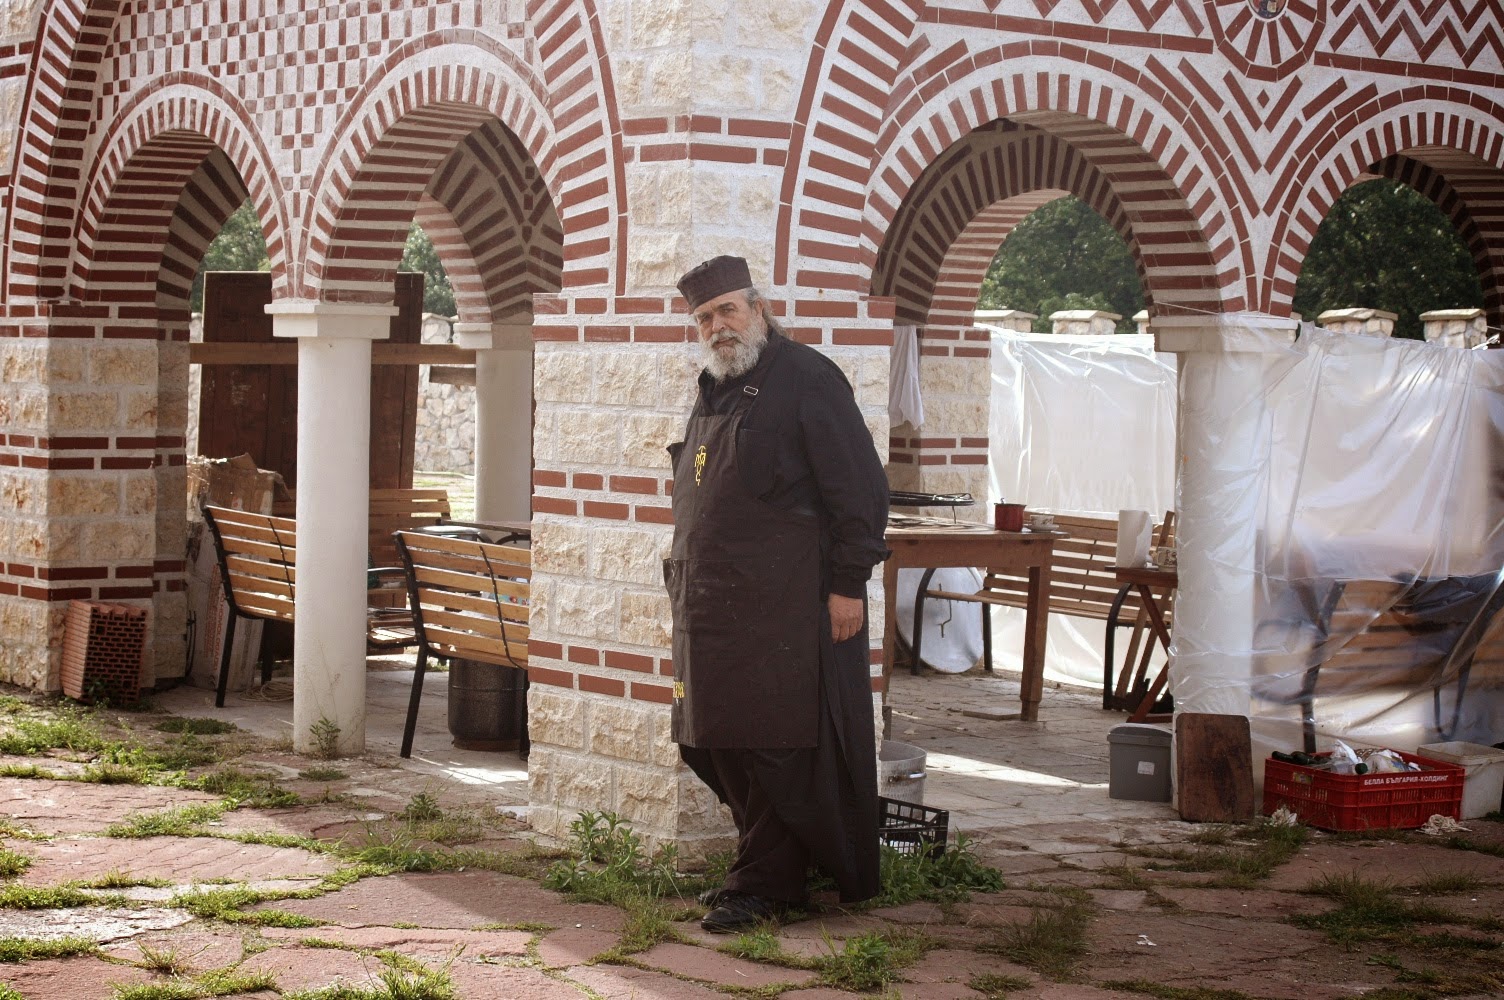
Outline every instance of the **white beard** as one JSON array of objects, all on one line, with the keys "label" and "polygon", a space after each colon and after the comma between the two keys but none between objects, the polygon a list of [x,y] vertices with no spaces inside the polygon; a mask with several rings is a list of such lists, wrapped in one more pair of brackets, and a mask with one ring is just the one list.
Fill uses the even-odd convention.
[{"label": "white beard", "polygon": [[[755,366],[768,339],[766,322],[761,315],[757,315],[750,324],[745,334],[740,337],[730,331],[724,331],[716,337],[700,341],[706,368],[717,382],[743,375]],[[728,356],[714,349],[713,344],[718,341],[734,341],[736,346]]]}]

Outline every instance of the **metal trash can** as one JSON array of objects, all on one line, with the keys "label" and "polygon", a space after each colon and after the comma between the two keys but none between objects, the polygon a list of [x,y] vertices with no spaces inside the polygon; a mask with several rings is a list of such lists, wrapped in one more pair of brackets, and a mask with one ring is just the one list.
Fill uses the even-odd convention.
[{"label": "metal trash can", "polygon": [[526,691],[528,686],[527,674],[524,670],[455,657],[450,662],[448,677],[448,724],[454,747],[468,750],[516,750],[525,758],[528,752]]}]

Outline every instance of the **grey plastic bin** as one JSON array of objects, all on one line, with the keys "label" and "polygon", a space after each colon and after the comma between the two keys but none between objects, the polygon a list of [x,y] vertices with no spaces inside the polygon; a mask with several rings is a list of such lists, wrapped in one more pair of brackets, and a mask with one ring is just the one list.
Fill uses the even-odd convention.
[{"label": "grey plastic bin", "polygon": [[1110,749],[1110,771],[1109,794],[1110,798],[1157,802],[1169,802],[1172,798],[1172,784],[1170,767],[1172,734],[1169,729],[1153,725],[1129,723],[1116,726],[1108,734]]}]

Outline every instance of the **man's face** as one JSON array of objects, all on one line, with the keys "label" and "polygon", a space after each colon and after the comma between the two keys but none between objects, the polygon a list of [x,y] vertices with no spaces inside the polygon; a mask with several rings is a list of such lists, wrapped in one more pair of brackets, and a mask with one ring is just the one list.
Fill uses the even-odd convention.
[{"label": "man's face", "polygon": [[702,304],[693,312],[705,358],[706,366],[714,377],[720,380],[745,373],[754,365],[767,339],[767,327],[761,309],[749,306],[745,291],[739,290],[721,295]]}]

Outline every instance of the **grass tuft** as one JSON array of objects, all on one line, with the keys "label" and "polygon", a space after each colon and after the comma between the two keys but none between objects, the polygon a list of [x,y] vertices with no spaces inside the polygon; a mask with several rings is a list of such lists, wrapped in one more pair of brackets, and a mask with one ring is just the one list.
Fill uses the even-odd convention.
[{"label": "grass tuft", "polygon": [[1087,932],[1092,918],[1093,908],[1090,896],[1083,890],[1071,888],[1057,888],[1049,891],[1060,898],[1055,905],[1035,909],[1028,921],[1016,921],[1000,929],[997,940],[978,949],[999,954],[1056,981],[1067,979],[1087,952]]},{"label": "grass tuft", "polygon": [[32,859],[25,855],[7,848],[0,848],[0,878],[12,878],[26,871],[32,865]]},{"label": "grass tuft", "polygon": [[299,772],[299,777],[309,781],[330,782],[348,779],[348,773],[338,768],[330,766],[315,766],[304,769]]},{"label": "grass tuft", "polygon": [[237,731],[238,727],[230,722],[209,718],[175,717],[160,721],[153,727],[156,731],[168,733],[186,733],[194,735],[219,735]]},{"label": "grass tuft", "polygon": [[825,942],[831,953],[815,960],[820,982],[833,988],[870,993],[898,980],[902,968],[917,962],[932,943],[927,937],[905,929],[891,928],[886,930],[861,935],[847,939],[840,951],[836,951],[833,941],[827,936]]},{"label": "grass tuft", "polygon": [[14,963],[97,953],[99,949],[95,941],[80,937],[65,937],[56,939],[42,940],[19,938],[0,938],[0,963]]},{"label": "grass tuft", "polygon": [[1024,977],[993,973],[985,973],[973,977],[967,984],[969,988],[982,994],[985,1000],[1005,1000],[1011,992],[1025,989],[1031,986],[1032,982]]},{"label": "grass tuft", "polygon": [[105,835],[114,838],[131,839],[158,836],[181,836],[188,837],[202,835],[206,824],[219,819],[232,805],[227,802],[211,804],[197,804],[154,812],[135,814],[124,821],[106,826]]}]

